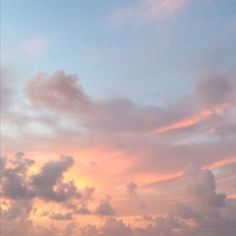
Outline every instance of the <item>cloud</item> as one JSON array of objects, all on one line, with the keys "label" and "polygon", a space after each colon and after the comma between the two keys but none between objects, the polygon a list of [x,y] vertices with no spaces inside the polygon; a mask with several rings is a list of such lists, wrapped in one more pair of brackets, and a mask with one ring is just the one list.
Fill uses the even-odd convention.
[{"label": "cloud", "polygon": [[[36,136],[34,144],[39,148],[53,148],[63,145],[63,149],[70,150],[89,148],[101,148],[108,152],[120,152],[122,156],[127,157],[127,170],[121,169],[121,173],[135,174],[171,171],[179,171],[188,165],[190,161],[200,166],[204,166],[221,159],[227,158],[235,154],[235,148],[231,128],[222,129],[235,121],[234,105],[230,103],[234,93],[234,82],[229,76],[213,73],[209,76],[203,77],[197,82],[192,94],[168,105],[160,107],[156,105],[139,105],[130,99],[117,97],[94,100],[88,97],[81,87],[78,75],[73,75],[73,83],[68,79],[69,75],[64,72],[58,72],[51,76],[44,76],[40,79],[34,77],[27,85],[28,95],[38,112],[38,107],[50,110],[54,117],[46,116],[50,121],[47,125],[53,128],[52,137],[45,137],[39,141]],[[223,129],[231,132],[227,139],[222,140]],[[221,99],[215,100],[221,84],[223,84]],[[60,94],[60,99],[56,98],[54,94]],[[84,110],[75,104],[80,103]],[[205,156],[199,160],[198,156]],[[34,84],[32,90],[30,83]],[[31,117],[34,122],[36,117]],[[29,141],[31,142],[31,135]]]},{"label": "cloud", "polygon": [[27,219],[30,214],[32,210],[32,202],[27,200],[28,199],[23,199],[25,200],[12,201],[6,210],[2,209],[1,210],[1,219],[12,221],[12,220]]},{"label": "cloud", "polygon": [[[183,190],[181,186],[187,185],[187,180],[181,185],[174,185],[178,192],[172,196],[174,178],[160,187],[159,183],[159,176],[169,176],[173,173],[178,173],[177,179],[181,175],[184,168],[191,162],[200,167],[209,165],[218,161],[223,160],[235,155],[235,142],[231,134],[223,139],[219,134],[219,127],[228,132],[234,130],[226,125],[233,124],[234,108],[230,102],[235,89],[224,89],[226,95],[219,100],[214,101],[215,89],[211,93],[211,102],[208,102],[208,95],[200,92],[200,87],[219,87],[217,79],[210,79],[212,85],[208,86],[208,77],[200,80],[194,93],[188,99],[184,98],[169,105],[160,107],[153,105],[139,105],[129,99],[123,98],[107,98],[99,100],[93,100],[89,98],[80,86],[78,76],[74,75],[76,79],[73,83],[69,82],[69,88],[65,90],[76,92],[69,97],[62,87],[68,83],[67,74],[63,71],[61,75],[44,76],[42,86],[35,77],[29,81],[27,88],[33,93],[29,97],[33,105],[32,111],[42,114],[36,122],[44,122],[53,128],[53,136],[39,139],[33,135],[26,140],[39,149],[49,147],[53,150],[61,146],[64,150],[99,149],[94,153],[89,152],[88,163],[92,161],[99,163],[96,169],[89,170],[94,179],[105,178],[99,183],[104,187],[107,183],[107,174],[110,175],[109,169],[118,163],[113,179],[117,185],[111,186],[111,191],[119,191],[120,183],[124,183],[129,179],[134,179],[135,183],[127,187],[128,193],[137,192],[136,181],[139,185],[137,201],[131,202],[127,196],[121,196],[122,200],[111,201],[113,206],[108,202],[101,201],[95,210],[91,202],[95,198],[93,194],[94,188],[78,190],[73,182],[65,181],[63,176],[74,163],[68,156],[59,160],[46,162],[36,174],[29,175],[27,169],[31,167],[29,162],[21,159],[22,154],[18,154],[20,162],[11,160],[11,168],[5,164],[4,197],[17,201],[23,198],[34,201],[38,200],[59,205],[66,211],[70,211],[75,219],[81,217],[107,216],[136,214],[142,212],[149,214],[158,209],[158,205],[169,208],[168,204],[181,197],[179,192]],[[228,200],[225,195],[217,193],[210,173],[197,171],[200,177],[188,177],[189,181],[188,189],[189,193],[188,198],[194,200],[196,205],[206,205],[206,203],[214,209],[221,208],[225,210]],[[212,136],[196,142],[180,142],[205,132],[209,128],[213,131]],[[158,182],[156,187],[146,189],[151,193],[142,193],[142,184],[147,184],[151,182]],[[89,104],[84,110],[74,102],[71,106],[70,101],[78,101]],[[146,136],[142,134],[156,129],[163,130],[155,135]],[[234,81],[224,75],[223,80],[232,85]],[[230,106],[217,112],[221,106],[227,102]],[[198,183],[195,179],[204,179],[205,185]],[[31,116],[24,123],[34,120],[38,117]],[[145,209],[140,207],[139,201],[145,202]],[[168,195],[166,200],[162,202],[162,194]],[[121,204],[128,206],[125,210],[119,208]],[[63,101],[56,99],[55,94],[59,94]],[[62,74],[63,83],[57,84]],[[83,175],[88,173],[81,166],[80,170],[84,171]],[[200,194],[197,198],[192,199],[196,193]],[[51,88],[50,92],[44,93],[47,88]],[[66,120],[66,126],[59,117]],[[232,193],[232,187],[225,192]],[[157,193],[153,192],[155,188],[161,191]],[[86,130],[85,134],[80,132],[81,129]],[[40,95],[35,97],[34,90]],[[67,127],[68,122],[73,129]],[[204,188],[205,195],[200,192]],[[172,217],[166,221],[173,221]],[[149,232],[142,228],[142,232]],[[33,82],[33,91],[30,87]],[[117,154],[120,158],[114,159]],[[193,212],[197,211],[190,206]],[[163,218],[158,220],[166,222]],[[78,94],[82,97],[80,101]]]},{"label": "cloud", "polygon": [[76,74],[67,75],[62,71],[58,71],[53,75],[49,77],[44,74],[39,74],[32,78],[27,85],[26,92],[30,99],[34,105],[40,107],[44,107],[58,111],[71,111],[76,112],[87,111],[91,109],[92,105],[90,100],[84,93],[81,87],[78,84],[79,78]]},{"label": "cloud", "polygon": [[211,171],[207,170],[208,169],[202,170],[195,167],[191,166],[184,173],[183,180],[184,178],[184,184],[186,187],[187,193],[191,196],[195,203],[197,203],[200,207],[204,206],[205,207],[224,207],[226,203],[226,197],[224,194],[220,193],[216,193],[216,185],[214,176]]},{"label": "cloud", "polygon": [[104,225],[102,228],[101,236],[106,236],[110,235],[117,236],[121,235],[124,236],[131,236],[132,234],[132,230],[121,221],[113,218],[107,218]]},{"label": "cloud", "polygon": [[72,220],[73,219],[72,214],[73,213],[67,213],[63,214],[59,213],[54,213],[56,214],[51,214],[49,217],[50,219],[55,220]]},{"label": "cloud", "polygon": [[[80,199],[81,205],[85,207],[87,205],[88,201],[92,199],[95,189],[94,187],[87,187],[82,190],[81,191],[81,197]],[[82,207],[81,211],[83,209]]]},{"label": "cloud", "polygon": [[[34,115],[26,119],[23,124],[21,123],[19,132],[22,137],[17,139],[17,147],[21,146],[21,142],[33,151],[53,151],[57,148],[64,147],[60,152],[90,149],[105,150],[98,154],[104,158],[108,153],[119,152],[122,157],[122,167],[117,169],[118,175],[128,174],[130,179],[135,179],[130,175],[149,175],[149,173],[160,175],[167,171],[178,172],[188,165],[190,161],[200,166],[204,166],[221,159],[228,158],[236,153],[232,134],[227,136],[227,139],[222,140],[222,136],[219,132],[219,127],[224,124],[224,127],[234,121],[233,105],[215,112],[215,103],[208,103],[206,108],[206,99],[197,88],[190,96],[161,107],[154,105],[139,105],[130,99],[113,97],[99,100],[94,100],[88,97],[81,87],[78,75],[73,75],[75,79],[73,83],[68,79],[69,75],[64,72],[50,76],[43,76],[41,85],[41,79],[35,77],[28,82],[27,87],[32,93],[29,97],[34,105],[31,111],[35,114],[40,113],[40,117]],[[50,135],[38,136],[32,133],[22,135],[21,130],[27,130],[30,122],[43,125],[52,129]],[[226,89],[225,90],[228,95],[222,98],[219,106],[229,100],[234,92]],[[88,102],[81,99],[82,104],[88,103],[84,111],[75,105],[80,100],[78,94]],[[93,170],[92,175],[96,176],[100,169],[104,169],[103,175],[109,172],[99,164],[99,168]],[[65,82],[70,89],[64,89],[73,92],[68,97],[62,88]],[[203,87],[209,76],[202,78],[196,87]],[[227,84],[232,84],[233,80],[224,75],[222,80]],[[14,140],[8,138],[9,145],[14,145]],[[98,161],[95,156],[88,161]],[[58,101],[54,94],[61,94]],[[114,160],[107,157],[107,164]],[[214,88],[214,79],[210,79],[211,83]],[[38,130],[33,126],[32,132]],[[229,127],[227,132],[234,130]],[[64,83],[60,82],[60,75]],[[32,82],[34,89],[30,89]],[[71,192],[74,186],[70,187]],[[203,156],[206,158],[197,158]]]},{"label": "cloud", "polygon": [[139,0],[137,4],[135,5],[128,6],[114,11],[111,17],[111,22],[114,24],[137,23],[150,22],[160,22],[168,20],[168,19],[177,14],[184,8],[188,1],[186,0]]},{"label": "cloud", "polygon": [[90,210],[89,209],[85,207],[82,207],[78,209],[75,211],[75,214],[84,215],[88,215],[92,214]]},{"label": "cloud", "polygon": [[[227,203],[224,207],[212,206],[212,208],[203,204],[201,208],[198,206],[191,206],[187,204],[178,204],[170,213],[163,216],[153,216],[146,226],[140,227],[129,225],[122,220],[111,217],[106,218],[104,222],[101,226],[89,225],[82,226],[75,222],[68,224],[64,229],[59,231],[54,226],[43,227],[39,227],[26,220],[21,220],[20,222],[22,226],[19,231],[19,221],[12,221],[11,226],[6,222],[3,226],[3,236],[10,235],[10,233],[15,232],[17,236],[23,236],[35,235],[39,236],[48,235],[45,233],[50,233],[50,235],[65,236],[69,234],[71,236],[128,236],[160,236],[164,235],[177,236],[234,236],[236,232],[235,225],[236,216],[235,212],[236,206],[235,202],[227,202]],[[194,173],[197,175],[203,170],[200,170]]]},{"label": "cloud", "polygon": [[63,156],[57,161],[51,161],[47,162],[43,165],[38,173],[31,175],[28,170],[35,162],[29,159],[25,158],[23,153],[18,153],[12,158],[7,158],[1,157],[1,166],[2,188],[2,196],[11,200],[31,200],[39,198],[45,201],[51,201],[57,203],[63,203],[65,207],[73,206],[75,212],[77,209],[71,201],[74,200],[79,201],[76,203],[79,207],[83,207],[87,206],[88,202],[91,198],[95,188],[89,187],[86,188],[80,192],[72,181],[64,181],[63,174],[73,165],[74,161],[72,157],[68,156]]},{"label": "cloud", "polygon": [[[55,112],[64,112],[63,115],[73,123],[78,126],[80,131],[84,130],[86,134],[92,133],[92,137],[100,139],[105,135],[115,132],[117,138],[121,135],[127,134],[129,136],[144,138],[150,136],[158,136],[166,133],[177,132],[177,131],[189,133],[188,128],[200,127],[208,122],[208,125],[219,116],[231,108],[230,99],[232,100],[233,92],[231,84],[231,80],[217,74],[205,77],[196,85],[195,92],[188,100],[188,106],[184,98],[181,102],[177,101],[167,107],[149,106],[139,106],[129,99],[119,98],[106,99],[94,101],[85,94],[79,83],[79,75],[66,75],[64,71],[60,71],[49,77],[41,74],[34,77],[27,85],[27,93],[32,103],[37,107],[46,108]],[[75,128],[69,132],[75,132],[75,135],[79,136]],[[213,130],[218,127],[212,127]]]},{"label": "cloud", "polygon": [[100,216],[111,216],[115,214],[115,210],[112,207],[108,201],[103,200],[102,199],[96,209],[95,213]]},{"label": "cloud", "polygon": [[127,193],[130,195],[137,195],[137,192],[136,191],[138,187],[136,184],[137,183],[131,182],[128,184],[127,185]]},{"label": "cloud", "polygon": [[67,199],[75,197],[80,199],[81,195],[77,190],[73,182],[68,182],[66,183],[62,182],[63,173],[68,170],[68,168],[72,166],[74,162],[73,158],[68,156],[62,156],[60,161],[52,161],[48,162],[42,167],[40,172],[36,175],[32,176],[32,184],[34,191],[36,195],[42,197],[43,199],[57,201],[59,202],[69,200]]},{"label": "cloud", "polygon": [[13,71],[12,70],[9,66],[1,64],[0,70],[1,75],[0,86],[0,103],[1,113],[1,117],[5,116],[10,107],[11,106],[14,99],[15,91],[12,84]]},{"label": "cloud", "polygon": [[201,102],[207,107],[215,107],[223,104],[228,103],[231,97],[233,88],[233,85],[230,80],[223,76],[218,74],[214,74],[207,76],[200,80],[196,87],[196,92]]},{"label": "cloud", "polygon": [[9,161],[12,166],[11,168],[6,167],[7,159],[3,157],[0,157],[1,161],[1,171],[2,189],[3,195],[4,195],[9,198],[14,199],[29,199],[33,198],[34,194],[29,188],[28,190],[28,179],[27,172],[29,167],[33,164],[34,164],[34,161],[27,159],[23,157],[23,153],[19,152]]}]

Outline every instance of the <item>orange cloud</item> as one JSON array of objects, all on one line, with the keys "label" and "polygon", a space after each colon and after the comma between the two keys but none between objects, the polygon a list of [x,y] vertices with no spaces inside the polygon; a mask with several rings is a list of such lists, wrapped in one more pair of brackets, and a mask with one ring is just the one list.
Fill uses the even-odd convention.
[{"label": "orange cloud", "polygon": [[226,165],[231,164],[236,162],[236,157],[230,157],[232,158],[223,159],[225,160],[220,160],[216,162],[210,164],[204,167],[205,168],[209,169],[213,169],[221,167]]},{"label": "orange cloud", "polygon": [[229,105],[225,104],[223,106],[214,108],[215,109],[207,109],[203,110],[196,114],[192,116],[188,117],[173,124],[168,125],[163,127],[152,130],[143,135],[145,136],[152,136],[167,132],[185,128],[190,127],[208,119],[213,116],[213,115],[223,113],[226,108]]}]

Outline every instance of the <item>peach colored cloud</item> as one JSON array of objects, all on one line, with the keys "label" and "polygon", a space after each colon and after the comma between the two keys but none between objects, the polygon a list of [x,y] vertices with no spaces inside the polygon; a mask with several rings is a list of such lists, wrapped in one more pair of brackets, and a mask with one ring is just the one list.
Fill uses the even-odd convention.
[{"label": "peach colored cloud", "polygon": [[226,165],[236,163],[236,157],[232,157],[230,158],[226,158],[222,160],[220,160],[216,162],[210,164],[205,167],[205,168],[209,169],[213,169],[222,167]]},{"label": "peach colored cloud", "polygon": [[157,135],[163,133],[180,129],[183,129],[200,123],[210,118],[216,114],[218,114],[223,113],[228,106],[228,104],[226,104],[220,107],[217,107],[213,109],[207,109],[203,110],[196,114],[191,116],[192,117],[183,118],[185,119],[175,122],[177,123],[172,124],[162,127],[158,128],[146,133],[144,136],[150,136]]}]

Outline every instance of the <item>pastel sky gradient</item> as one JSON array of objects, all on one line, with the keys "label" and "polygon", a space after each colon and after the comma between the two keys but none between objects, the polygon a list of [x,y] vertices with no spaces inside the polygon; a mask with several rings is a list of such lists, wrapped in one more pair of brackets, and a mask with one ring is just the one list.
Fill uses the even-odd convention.
[{"label": "pastel sky gradient", "polygon": [[0,159],[1,173],[1,236],[207,236],[236,236],[236,36],[236,0],[107,0],[97,1],[75,0],[40,1],[20,0],[1,0],[1,155]]}]

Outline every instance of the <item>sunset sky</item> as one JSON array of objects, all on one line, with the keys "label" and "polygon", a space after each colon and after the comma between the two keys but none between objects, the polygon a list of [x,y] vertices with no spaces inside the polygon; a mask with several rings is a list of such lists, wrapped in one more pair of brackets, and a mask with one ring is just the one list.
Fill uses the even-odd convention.
[{"label": "sunset sky", "polygon": [[8,236],[236,236],[236,0],[108,0],[93,1],[83,0],[1,0],[1,155],[0,159],[1,173],[1,236]]}]

